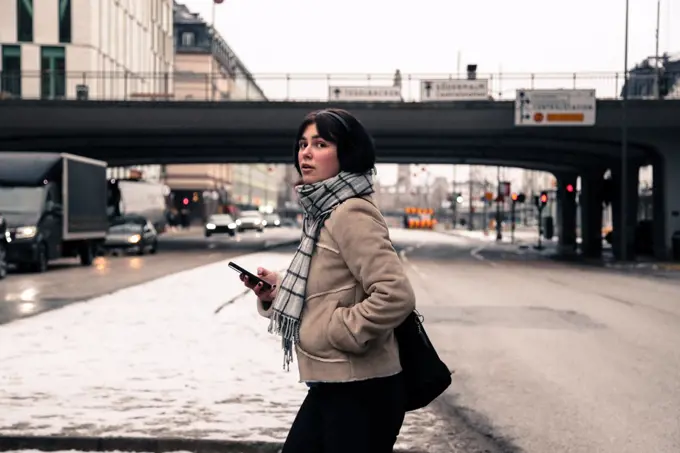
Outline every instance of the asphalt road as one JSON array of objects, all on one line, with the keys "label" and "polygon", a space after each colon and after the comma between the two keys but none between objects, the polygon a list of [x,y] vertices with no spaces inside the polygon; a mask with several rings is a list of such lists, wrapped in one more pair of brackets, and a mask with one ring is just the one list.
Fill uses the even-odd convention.
[{"label": "asphalt road", "polygon": [[[426,428],[411,424],[412,429],[431,453],[458,452],[617,452],[680,452],[680,278],[657,278],[653,275],[638,275],[588,266],[564,264],[510,245],[499,245],[431,232],[392,230],[392,240],[405,263],[418,297],[418,308],[425,317],[425,327],[443,359],[455,370],[453,386],[433,406],[441,419]],[[157,256],[100,258],[92,268],[82,268],[74,262],[57,263],[45,274],[12,274],[0,288],[0,323],[86,299],[175,272],[257,250],[298,234],[279,232],[243,235],[240,240],[218,239],[207,241],[194,232],[164,236]]]},{"label": "asphalt road", "polygon": [[405,258],[429,336],[448,365],[456,371],[453,384],[437,407],[451,417],[449,439],[455,451],[503,451],[593,453],[680,452],[680,286],[678,278],[659,279],[651,275],[637,275],[587,266],[565,264],[507,246],[498,246],[434,233],[414,235],[410,244],[406,232],[395,235],[395,243]]},{"label": "asphalt road", "polygon": [[167,275],[236,256],[255,252],[299,237],[299,232],[284,228],[267,230],[263,233],[244,233],[235,238],[220,236],[205,239],[200,230],[181,231],[160,236],[158,254],[141,256],[127,255],[98,257],[91,267],[81,267],[75,258],[51,262],[48,272],[42,274],[24,273],[12,273],[0,283],[0,324],[35,315],[76,302],[82,301]]}]

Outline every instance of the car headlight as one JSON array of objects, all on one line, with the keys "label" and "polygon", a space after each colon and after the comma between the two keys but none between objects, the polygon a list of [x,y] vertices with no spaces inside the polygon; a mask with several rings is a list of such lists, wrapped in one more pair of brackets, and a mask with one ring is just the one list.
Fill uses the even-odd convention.
[{"label": "car headlight", "polygon": [[265,219],[263,222],[262,220],[262,225],[265,226],[267,225],[267,221]]},{"label": "car headlight", "polygon": [[212,230],[216,229],[216,225],[212,223],[208,223],[207,225],[206,223],[206,228],[210,230]]},{"label": "car headlight", "polygon": [[10,230],[6,230],[4,234],[5,238],[7,243],[11,242],[11,235],[9,231]]},{"label": "car headlight", "polygon": [[231,229],[235,229],[237,226],[237,224],[235,223],[230,223],[229,225],[228,223],[228,228]]},{"label": "car headlight", "polygon": [[141,241],[141,236],[138,234],[134,234],[136,235],[133,235],[128,238],[128,242],[132,244],[135,244]]},{"label": "car headlight", "polygon": [[37,228],[34,226],[21,226],[23,227],[18,227],[16,230],[15,237],[18,239],[26,239],[33,238],[37,233]]},{"label": "car headlight", "polygon": [[274,225],[278,226],[279,224],[280,226],[280,222],[279,220],[275,220],[274,223]]},{"label": "car headlight", "polygon": [[236,220],[235,223],[237,226],[241,225],[241,220]]}]

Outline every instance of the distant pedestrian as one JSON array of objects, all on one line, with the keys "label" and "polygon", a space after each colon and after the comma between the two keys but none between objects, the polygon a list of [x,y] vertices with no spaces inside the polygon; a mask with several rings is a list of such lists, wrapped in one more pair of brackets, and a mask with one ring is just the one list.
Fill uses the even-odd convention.
[{"label": "distant pedestrian", "polygon": [[415,296],[401,262],[390,241],[386,222],[372,199],[375,150],[372,138],[356,118],[344,110],[328,109],[309,114],[299,126],[293,156],[294,164],[302,179],[296,188],[305,213],[302,240],[287,272],[283,276],[261,267],[256,272],[274,287],[268,292],[242,278],[258,297],[258,312],[271,320],[270,331],[282,336],[284,368],[292,362],[295,348],[301,381],[309,385],[309,390],[286,439],[282,453],[391,453],[405,416],[405,393],[398,346],[393,332],[415,308]]}]

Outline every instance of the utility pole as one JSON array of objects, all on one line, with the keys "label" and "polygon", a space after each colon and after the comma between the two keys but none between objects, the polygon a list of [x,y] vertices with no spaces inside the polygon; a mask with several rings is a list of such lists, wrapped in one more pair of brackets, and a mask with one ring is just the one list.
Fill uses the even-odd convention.
[{"label": "utility pole", "polygon": [[628,182],[627,178],[628,164],[628,142],[627,119],[627,103],[629,87],[628,68],[628,52],[629,30],[629,0],[625,1],[625,27],[624,50],[624,88],[622,104],[621,137],[621,150],[620,201],[620,230],[619,234],[620,244],[620,258],[622,262],[628,259],[628,246],[627,233],[628,228],[627,221],[628,217],[627,208],[627,188]]},{"label": "utility pole", "polygon": [[661,4],[661,0],[657,0],[657,17],[656,32],[655,41],[656,39],[655,48],[655,81],[656,99],[661,99],[660,80],[660,71],[659,62],[660,58],[659,53],[660,27]]},{"label": "utility pole", "polygon": [[474,229],[473,221],[474,217],[474,211],[473,202],[474,194],[473,196],[474,190],[473,169],[473,165],[469,165],[469,179],[468,183],[469,187],[469,215],[468,230],[471,231]]},{"label": "utility pole", "polygon": [[458,205],[457,196],[457,178],[456,171],[457,167],[454,163],[452,170],[453,174],[452,189],[451,201],[452,205],[451,204],[452,210],[452,227],[454,230],[457,226],[457,203]]},{"label": "utility pole", "polygon": [[497,179],[496,216],[496,240],[501,242],[502,238],[501,215],[501,195],[502,197],[501,190],[501,168],[499,165],[497,168]]}]

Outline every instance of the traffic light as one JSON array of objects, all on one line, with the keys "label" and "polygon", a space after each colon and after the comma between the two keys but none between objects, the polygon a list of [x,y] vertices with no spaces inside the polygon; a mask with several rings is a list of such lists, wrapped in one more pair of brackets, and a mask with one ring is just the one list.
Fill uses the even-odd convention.
[{"label": "traffic light", "polygon": [[548,200],[548,194],[545,192],[541,192],[539,199],[540,207],[543,208],[547,204]]},{"label": "traffic light", "polygon": [[185,205],[185,206],[189,204],[189,200],[188,198],[184,198],[183,201],[183,205]]},{"label": "traffic light", "polygon": [[570,183],[566,185],[566,192],[568,193],[572,193],[574,192],[574,188],[573,184],[570,184]]},{"label": "traffic light", "polygon": [[518,194],[513,192],[511,195],[512,202],[514,203],[518,202]]},{"label": "traffic light", "polygon": [[461,204],[462,204],[464,200],[462,194],[463,193],[457,193],[455,199],[456,203]]},{"label": "traffic light", "polygon": [[525,203],[526,199],[526,195],[524,193],[520,193],[517,198],[517,202],[520,203]]}]

